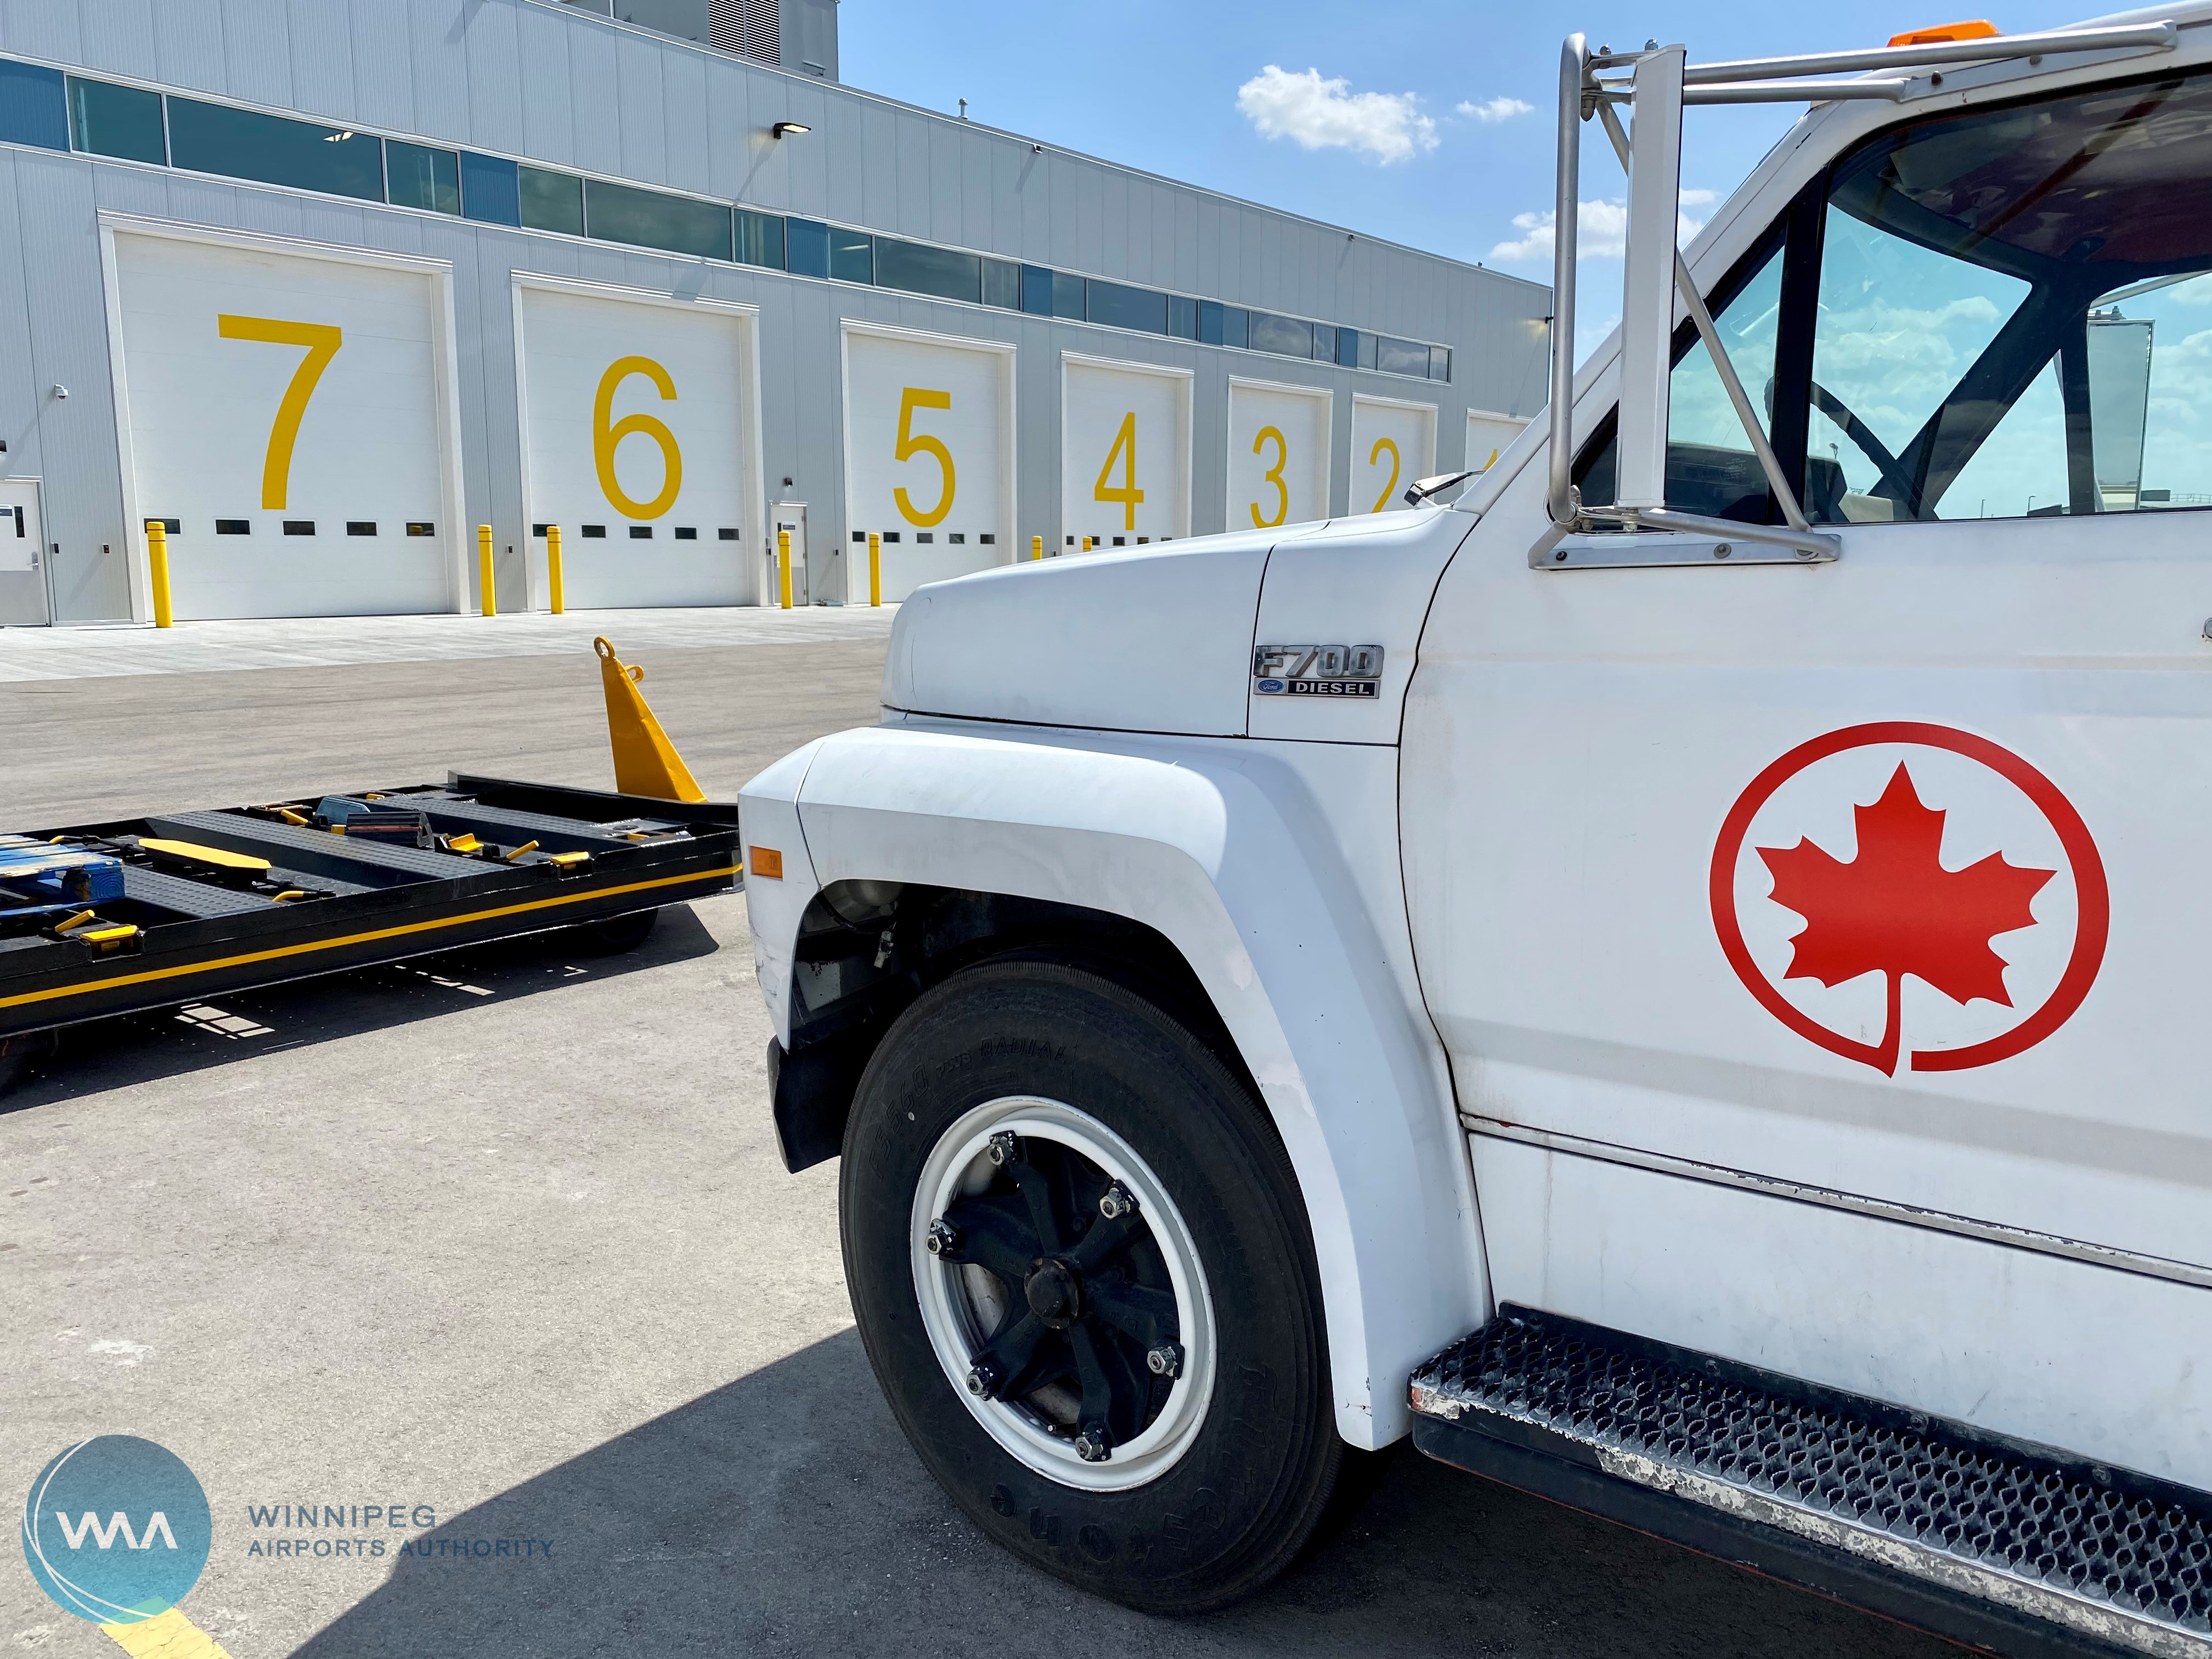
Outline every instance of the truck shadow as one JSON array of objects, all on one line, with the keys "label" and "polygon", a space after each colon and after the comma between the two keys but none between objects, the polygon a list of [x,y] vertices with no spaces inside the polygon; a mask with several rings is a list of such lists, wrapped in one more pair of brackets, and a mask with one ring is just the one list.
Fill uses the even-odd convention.
[{"label": "truck shadow", "polygon": [[252,1059],[257,1055],[429,1019],[480,1003],[537,995],[574,984],[616,978],[712,954],[720,947],[687,903],[666,907],[646,942],[628,952],[609,955],[580,954],[568,935],[545,933],[240,993],[223,993],[214,1001],[94,1021],[62,1030],[56,1051],[36,1062],[11,1088],[0,1078],[0,1115]]},{"label": "truck shadow", "polygon": [[490,1656],[896,1653],[902,1658],[986,1653],[1474,1654],[1547,1656],[1865,1656],[1869,1659],[1932,1659],[1948,1645],[1402,1453],[1364,1512],[1268,1592],[1225,1613],[1181,1624],[1128,1612],[1029,1571],[979,1536],[927,1475],[884,1407],[855,1332],[849,1329],[639,1426],[423,1533],[381,1587],[295,1651],[308,1659],[418,1659],[426,1653]]}]

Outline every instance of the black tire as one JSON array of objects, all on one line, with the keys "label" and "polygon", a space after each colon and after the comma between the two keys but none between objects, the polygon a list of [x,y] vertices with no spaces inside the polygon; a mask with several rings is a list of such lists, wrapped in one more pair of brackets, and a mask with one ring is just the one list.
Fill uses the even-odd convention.
[{"label": "black tire", "polygon": [[654,928],[659,912],[657,908],[635,912],[562,930],[563,945],[570,951],[590,955],[613,955],[625,952],[641,945]]},{"label": "black tire", "polygon": [[[1287,1156],[1262,1107],[1212,1052],[1156,1006],[1106,978],[1036,961],[1003,961],[967,969],[921,997],[887,1032],[862,1078],[847,1128],[841,1175],[841,1225],[846,1268],[864,1346],[896,1419],[933,1476],[984,1532],[1020,1559],[1096,1594],[1149,1613],[1192,1615],[1250,1595],[1288,1568],[1331,1514],[1340,1480],[1360,1459],[1335,1432],[1317,1267],[1304,1209]],[[1212,1294],[1217,1357],[1207,1411],[1180,1459],[1146,1484],[1121,1491],[1086,1491],[1049,1478],[1012,1454],[978,1422],[933,1347],[918,1301],[912,1230],[923,1166],[949,1127],[972,1109],[1008,1096],[1036,1096],[1077,1108],[1117,1133],[1151,1168],[1182,1215]]]},{"label": "black tire", "polygon": [[0,1036],[0,1096],[4,1096],[44,1070],[58,1052],[60,1034],[57,1029]]}]

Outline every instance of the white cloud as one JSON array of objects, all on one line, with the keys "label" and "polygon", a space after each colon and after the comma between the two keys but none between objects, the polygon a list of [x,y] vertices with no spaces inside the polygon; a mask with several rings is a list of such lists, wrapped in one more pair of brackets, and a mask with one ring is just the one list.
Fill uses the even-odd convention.
[{"label": "white cloud", "polygon": [[1265,138],[1291,137],[1304,149],[1341,148],[1371,155],[1382,164],[1405,161],[1437,148],[1437,123],[1419,112],[1416,94],[1352,93],[1346,78],[1324,78],[1316,69],[1294,74],[1272,64],[1237,89],[1237,108]]},{"label": "white cloud", "polygon": [[1455,105],[1457,113],[1486,124],[1495,124],[1534,112],[1534,106],[1516,98],[1501,95],[1478,103],[1464,100]]},{"label": "white cloud", "polygon": [[[1624,200],[1588,200],[1578,203],[1577,247],[1583,258],[1620,258],[1625,254],[1627,210]],[[1494,245],[1489,258],[1500,263],[1551,259],[1554,246],[1554,212],[1546,210],[1515,215],[1512,223],[1522,237]],[[1702,228],[1705,221],[1678,210],[1677,240],[1686,243]],[[1679,198],[1683,207],[1707,207],[1717,198],[1711,190],[1685,190]]]}]

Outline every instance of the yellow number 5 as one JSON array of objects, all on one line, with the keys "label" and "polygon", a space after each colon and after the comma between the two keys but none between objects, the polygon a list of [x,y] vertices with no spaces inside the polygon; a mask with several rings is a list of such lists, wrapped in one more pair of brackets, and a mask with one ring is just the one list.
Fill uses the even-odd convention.
[{"label": "yellow number 5", "polygon": [[1391,471],[1389,478],[1370,511],[1376,513],[1382,512],[1390,500],[1399,478],[1401,464],[1400,451],[1392,438],[1384,436],[1377,439],[1370,450],[1370,465],[1375,465],[1380,454],[1387,449],[1391,457]]},{"label": "yellow number 5", "polygon": [[1286,520],[1289,503],[1287,487],[1283,476],[1287,457],[1287,443],[1280,430],[1271,425],[1261,428],[1255,435],[1252,453],[1260,455],[1266,442],[1271,439],[1278,449],[1275,463],[1263,476],[1263,482],[1273,484],[1279,495],[1279,506],[1273,519],[1262,519],[1257,501],[1249,504],[1255,527],[1273,527],[1281,526]]},{"label": "yellow number 5", "polygon": [[[632,356],[616,360],[602,375],[595,397],[592,434],[595,470],[605,496],[619,512],[633,519],[651,520],[664,514],[675,502],[680,491],[683,472],[681,452],[672,431],[658,418],[640,412],[610,424],[613,398],[621,383],[631,375],[642,375],[650,380],[664,401],[676,401],[678,394],[665,368],[648,357]],[[614,465],[617,448],[624,436],[643,435],[659,447],[664,462],[664,481],[659,493],[649,502],[640,503],[623,493]]]},{"label": "yellow number 5", "polygon": [[903,486],[894,488],[894,499],[898,510],[909,524],[926,528],[937,525],[945,518],[955,499],[956,473],[952,455],[941,441],[929,434],[915,435],[911,430],[912,417],[916,408],[950,410],[952,404],[948,392],[908,387],[902,389],[894,453],[896,460],[904,461],[919,453],[929,453],[937,462],[942,472],[942,492],[937,506],[925,512],[915,508]]},{"label": "yellow number 5", "polygon": [[307,349],[280,401],[265,453],[261,506],[265,509],[284,509],[288,501],[289,469],[298,432],[308,403],[322,374],[342,345],[342,329],[335,325],[308,323],[224,313],[217,317],[219,337],[303,347]]}]

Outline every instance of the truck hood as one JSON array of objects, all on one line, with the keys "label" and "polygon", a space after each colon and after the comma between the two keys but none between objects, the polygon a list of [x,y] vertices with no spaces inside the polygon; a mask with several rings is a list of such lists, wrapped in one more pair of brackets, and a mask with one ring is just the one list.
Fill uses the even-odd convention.
[{"label": "truck hood", "polygon": [[1134,550],[1019,563],[918,588],[903,604],[895,623],[882,693],[885,707],[907,713],[1024,723],[1196,735],[1241,735],[1245,732],[1251,653],[1263,574],[1273,548],[1327,530],[1327,520],[1282,529],[1197,538]]}]

